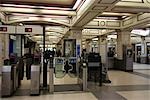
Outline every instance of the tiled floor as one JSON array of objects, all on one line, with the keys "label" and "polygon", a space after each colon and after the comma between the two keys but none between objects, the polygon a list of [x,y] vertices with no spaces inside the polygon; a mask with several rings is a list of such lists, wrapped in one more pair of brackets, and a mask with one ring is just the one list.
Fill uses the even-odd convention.
[{"label": "tiled floor", "polygon": [[[77,77],[71,77],[67,74],[62,78],[56,78],[54,73],[54,83],[55,85],[68,84],[77,84]],[[47,78],[47,82],[49,85],[49,72],[47,72],[47,76],[48,74]],[[41,73],[41,85],[43,81],[43,75],[42,77],[43,73]]]},{"label": "tiled floor", "polygon": [[33,96],[35,97],[31,96],[19,96],[8,98],[4,98],[1,100],[97,100],[95,96],[91,93],[66,93],[68,94],[64,93],[56,93],[58,94],[47,95]]},{"label": "tiled floor", "polygon": [[150,70],[134,70],[134,71],[139,73],[137,74],[136,75],[131,73],[119,71],[108,71],[110,80],[112,80],[112,83],[108,85],[112,88],[112,89],[116,91],[116,93],[117,93],[121,96],[127,99],[128,100],[150,100],[150,77],[145,77],[140,75],[140,73],[146,75],[144,76],[150,75],[150,73],[149,75]]},{"label": "tiled floor", "polygon": [[109,71],[108,74],[111,81],[112,79],[112,83],[109,85],[113,86],[128,85],[146,85],[150,84],[149,81],[150,83],[150,79],[146,78],[136,75],[126,72],[120,71]]},{"label": "tiled floor", "polygon": [[130,91],[116,92],[118,93],[122,96],[126,98],[128,100],[150,100],[150,90],[144,90],[142,91]]},{"label": "tiled floor", "polygon": [[143,64],[137,63],[133,63],[133,69],[150,69],[150,64]]},{"label": "tiled floor", "polygon": [[150,75],[150,69],[148,70],[135,70],[135,72],[138,72],[143,74]]}]

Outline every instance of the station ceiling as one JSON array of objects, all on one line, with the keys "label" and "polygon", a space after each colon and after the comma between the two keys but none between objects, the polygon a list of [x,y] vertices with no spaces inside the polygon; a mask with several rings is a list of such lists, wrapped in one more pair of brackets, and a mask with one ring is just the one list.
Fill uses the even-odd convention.
[{"label": "station ceiling", "polygon": [[32,5],[36,6],[40,6],[55,7],[61,7],[66,8],[64,7],[68,8],[72,8],[74,5],[76,1],[77,0],[2,0],[2,3],[5,4],[14,4],[25,5],[29,5],[34,6]]}]

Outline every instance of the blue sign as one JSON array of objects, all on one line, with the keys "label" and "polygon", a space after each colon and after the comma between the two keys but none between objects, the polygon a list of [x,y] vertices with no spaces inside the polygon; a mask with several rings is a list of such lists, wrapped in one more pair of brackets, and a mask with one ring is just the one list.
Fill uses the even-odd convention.
[{"label": "blue sign", "polygon": [[77,45],[77,56],[80,56],[80,45]]}]

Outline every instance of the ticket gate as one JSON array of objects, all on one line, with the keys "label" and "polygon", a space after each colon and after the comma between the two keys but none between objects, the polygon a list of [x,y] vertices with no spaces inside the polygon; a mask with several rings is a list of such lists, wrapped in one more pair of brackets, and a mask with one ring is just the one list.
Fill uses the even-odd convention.
[{"label": "ticket gate", "polygon": [[102,71],[101,56],[98,54],[100,53],[89,53],[87,59],[88,73],[88,81],[89,81],[99,82],[100,87],[102,84]]},{"label": "ticket gate", "polygon": [[[87,67],[83,67],[83,65],[79,66],[77,66],[77,62],[76,57],[72,58],[73,57],[68,58],[62,57],[54,57],[54,61],[51,61],[50,59],[49,68],[49,92],[52,93],[55,91],[60,91],[58,90],[60,87],[61,92],[63,87],[64,92],[65,91],[70,91],[72,88],[72,91],[76,91],[78,86],[81,92],[82,89],[82,91],[86,91],[87,89]],[[68,83],[63,79],[67,78],[67,80],[73,80],[77,82],[75,83],[69,83],[68,81]],[[62,83],[60,82],[62,84],[55,84],[55,79],[61,81],[62,79],[63,81]],[[75,64],[74,66],[70,64]],[[70,68],[65,68],[65,67],[69,67]],[[67,88],[70,87],[71,89]],[[55,74],[55,78],[54,76]],[[57,88],[58,86],[59,88]],[[55,64],[52,64],[53,63]],[[64,83],[65,82],[67,83]]]},{"label": "ticket gate", "polygon": [[3,66],[2,69],[2,87],[1,85],[2,89],[1,93],[2,97],[5,96],[10,96],[13,92],[13,82],[12,78],[14,78],[10,75],[13,75],[12,72],[13,69],[12,66]]},{"label": "ticket gate", "polygon": [[40,67],[41,69],[40,65],[32,65],[31,68],[31,84],[30,91],[30,95],[39,95],[40,93]]},{"label": "ticket gate", "polygon": [[18,86],[17,81],[18,81],[17,76],[19,74],[16,74],[16,66],[14,65],[10,66],[12,65],[6,65],[2,67],[2,82],[1,86],[2,84],[2,89],[1,93],[2,97],[9,96],[11,96],[12,95],[15,90],[16,92],[16,90]]}]

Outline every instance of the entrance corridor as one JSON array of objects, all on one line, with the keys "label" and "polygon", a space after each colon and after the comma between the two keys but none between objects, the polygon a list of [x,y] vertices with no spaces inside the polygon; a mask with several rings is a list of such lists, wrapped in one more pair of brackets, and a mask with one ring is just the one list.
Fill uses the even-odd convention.
[{"label": "entrance corridor", "polygon": [[[98,83],[89,82],[88,85],[88,90],[87,92],[75,91],[60,92],[56,92],[53,94],[44,95],[36,96],[14,96],[6,98],[1,98],[1,100],[150,100],[150,70],[148,70],[150,66],[149,65],[141,64],[134,63],[134,72],[127,72],[110,70],[108,73],[110,81],[111,79],[111,84],[103,84],[102,88],[98,86]],[[67,77],[65,79],[68,80]],[[62,81],[59,81],[56,83],[60,82]],[[24,84],[25,82],[21,83]],[[62,80],[64,81],[66,80]]]}]

